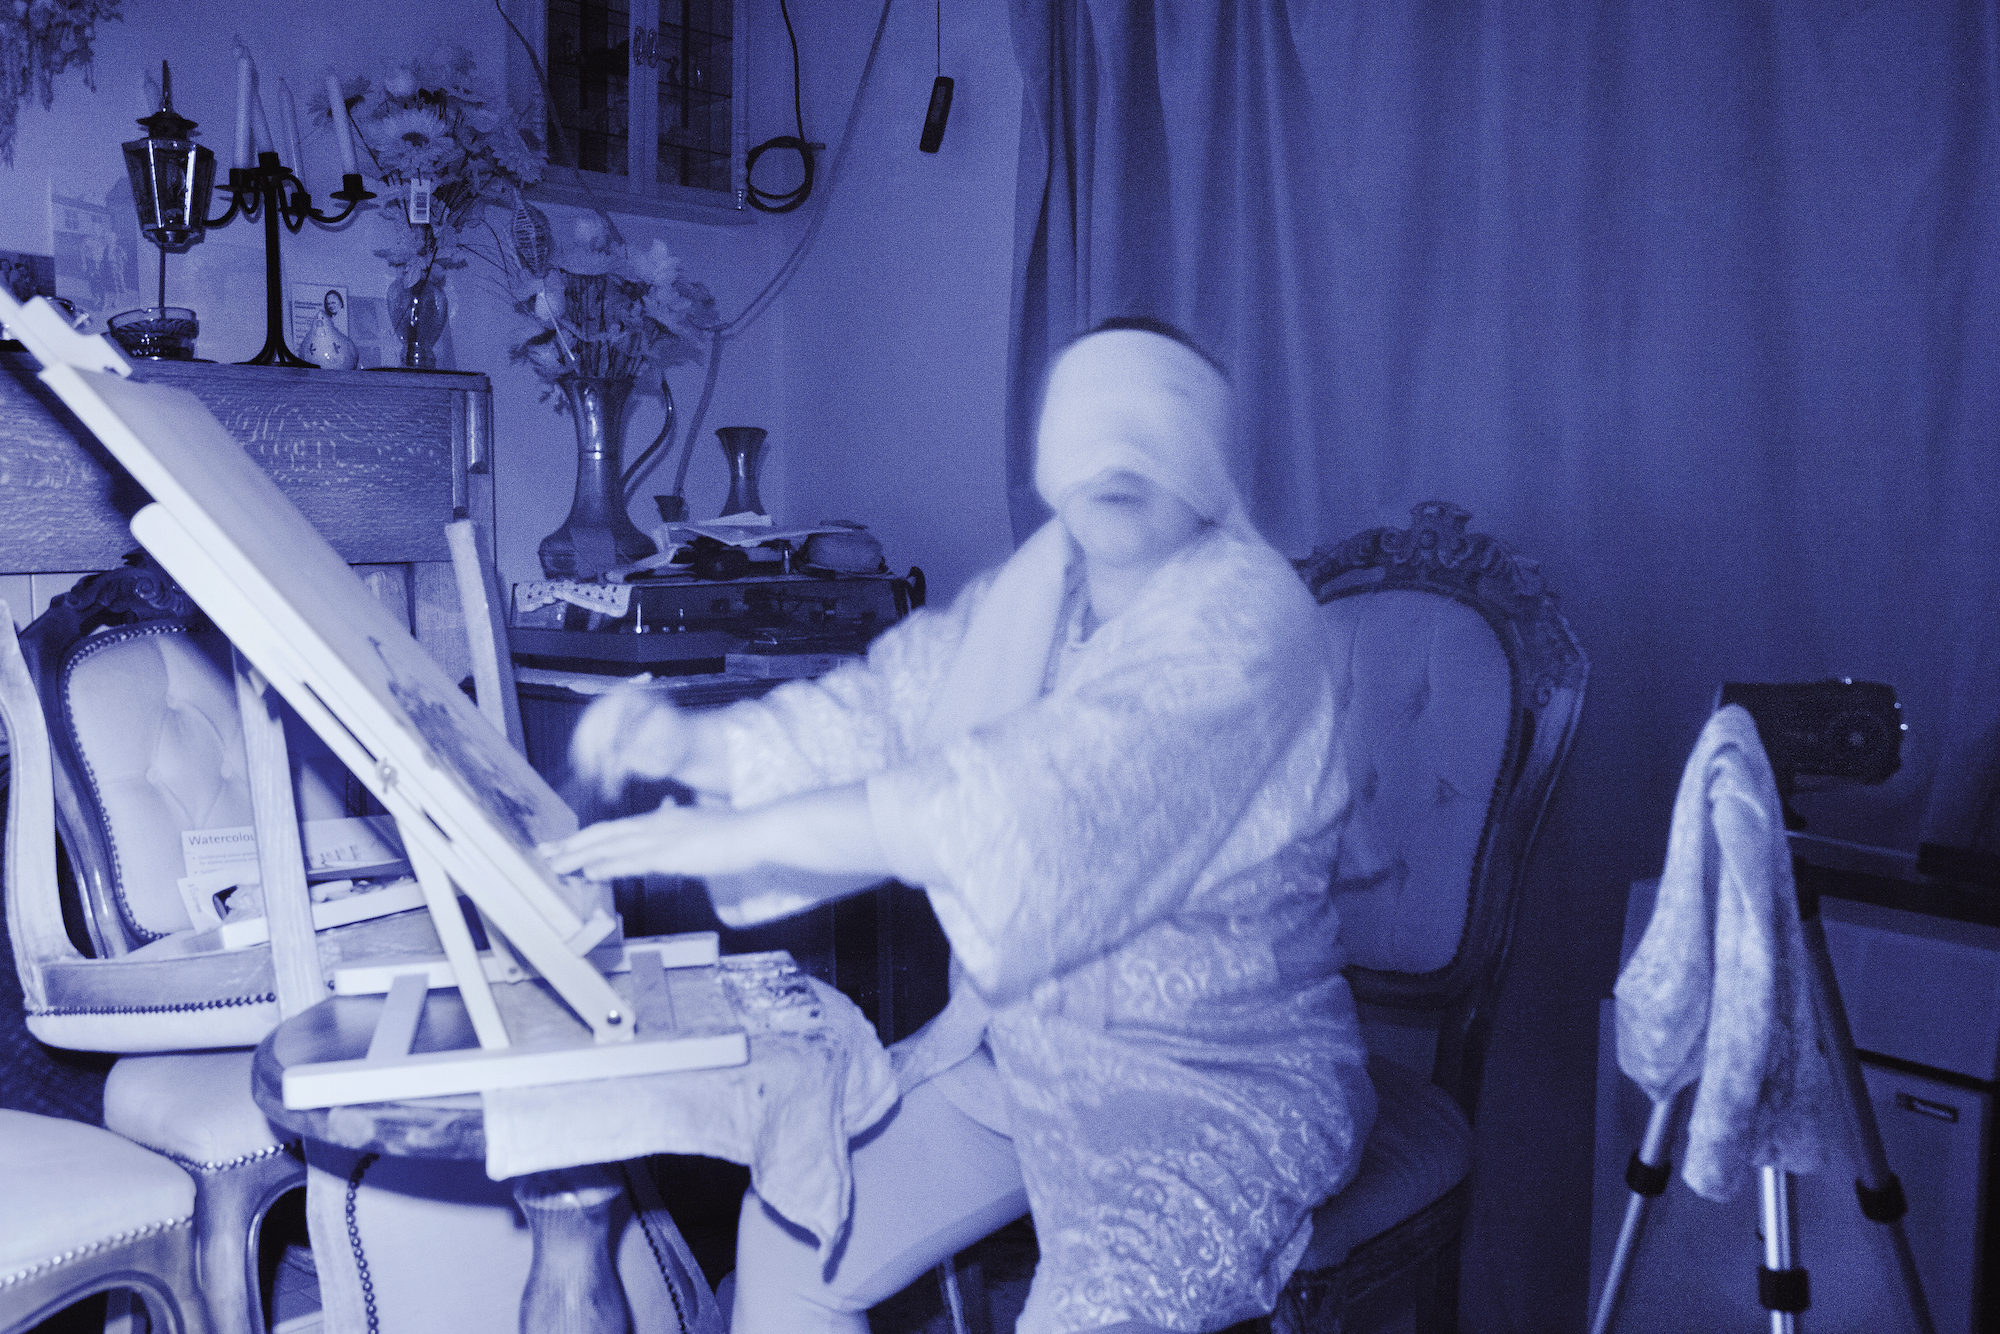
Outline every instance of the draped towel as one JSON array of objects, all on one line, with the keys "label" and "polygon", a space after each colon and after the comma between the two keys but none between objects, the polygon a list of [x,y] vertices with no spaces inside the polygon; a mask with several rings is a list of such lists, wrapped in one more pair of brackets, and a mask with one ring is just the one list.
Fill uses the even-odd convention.
[{"label": "draped towel", "polygon": [[1746,1183],[1752,1168],[1771,1164],[1794,1174],[1814,1171],[1823,1163],[1822,1119],[1830,1109],[1830,1073],[1817,1044],[1808,968],[1780,802],[1771,769],[1749,713],[1734,704],[1717,711],[1706,724],[1685,767],[1675,804],[1667,856],[1652,920],[1615,986],[1619,1065],[1657,1104],[1699,1078],[1682,1177],[1695,1192],[1714,1201],[1730,1198]]}]

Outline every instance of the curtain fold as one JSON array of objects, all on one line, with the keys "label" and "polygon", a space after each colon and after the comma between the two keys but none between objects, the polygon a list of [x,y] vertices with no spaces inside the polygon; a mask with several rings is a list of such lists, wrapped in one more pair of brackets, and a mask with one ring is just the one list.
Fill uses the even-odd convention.
[{"label": "curtain fold", "polygon": [[1586,1290],[1596,1004],[1615,974],[1626,883],[1658,872],[1676,776],[1723,681],[1853,677],[1894,683],[1909,727],[1902,771],[1886,784],[1800,797],[1814,832],[1913,851],[1921,839],[2000,851],[2000,200],[1995,5],[1964,0],[1417,0],[1387,6],[1328,0],[1013,0],[1013,24],[1024,81],[1009,472],[1017,534],[1044,516],[1028,481],[1041,372],[1059,344],[1108,315],[1148,313],[1180,323],[1229,365],[1241,399],[1237,481],[1266,536],[1294,555],[1445,497],[1473,511],[1475,524],[1541,561],[1594,665],[1578,740],[1535,856],[1492,1049],[1466,1278],[1466,1329],[1535,1331],[1581,1323]]}]

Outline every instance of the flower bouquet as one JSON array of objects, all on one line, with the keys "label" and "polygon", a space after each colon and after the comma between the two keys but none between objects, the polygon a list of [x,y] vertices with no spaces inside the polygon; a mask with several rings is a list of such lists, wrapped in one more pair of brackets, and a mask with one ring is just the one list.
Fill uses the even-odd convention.
[{"label": "flower bouquet", "polygon": [[521,188],[540,179],[547,157],[523,130],[528,121],[480,82],[472,56],[463,48],[445,47],[386,76],[378,88],[363,77],[341,82],[342,106],[326,112],[351,116],[387,194],[401,205],[380,214],[394,229],[389,246],[377,251],[398,273],[390,295],[390,321],[404,336],[404,366],[434,366],[434,345],[445,317],[441,270],[462,267],[473,254],[505,267],[501,256],[483,255],[475,241],[481,232],[492,235],[484,216],[489,205],[518,203]]},{"label": "flower bouquet", "polygon": [[[653,544],[629,520],[630,485],[670,439],[674,424],[673,402],[665,371],[702,358],[702,338],[719,324],[715,300],[705,285],[684,275],[681,261],[657,240],[644,252],[630,249],[602,214],[579,218],[570,242],[558,250],[545,217],[523,201],[515,207],[511,242],[517,268],[512,293],[526,329],[511,351],[513,360],[530,365],[573,418],[578,444],[577,487],[569,519],[540,545],[545,577],[587,577],[653,554]],[[642,378],[649,385],[656,380],[665,399],[666,419],[654,442],[629,469],[621,467],[624,406]]]},{"label": "flower bouquet", "polygon": [[514,289],[517,311],[534,322],[512,351],[513,360],[528,363],[543,380],[554,386],[565,376],[637,380],[702,358],[701,336],[718,324],[715,299],[704,284],[684,276],[682,262],[657,239],[647,251],[631,252],[602,216],[591,215],[578,219],[572,243],[555,253],[539,209],[517,207],[514,249],[521,268]]}]

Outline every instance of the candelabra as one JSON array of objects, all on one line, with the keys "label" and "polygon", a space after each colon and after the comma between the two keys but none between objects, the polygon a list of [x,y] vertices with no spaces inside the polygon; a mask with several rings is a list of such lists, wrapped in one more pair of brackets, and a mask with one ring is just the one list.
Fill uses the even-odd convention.
[{"label": "candelabra", "polygon": [[291,168],[283,164],[276,151],[259,152],[256,167],[232,167],[225,190],[232,198],[228,209],[220,218],[202,221],[205,228],[223,227],[239,216],[254,222],[260,215],[264,221],[267,335],[263,348],[243,365],[314,366],[291,351],[284,333],[285,305],[280,266],[280,223],[296,235],[308,219],[326,227],[344,222],[362,202],[377,196],[363,187],[363,178],[357,173],[344,173],[341,188],[330,196],[346,205],[336,214],[327,214],[314,206],[312,197]]}]

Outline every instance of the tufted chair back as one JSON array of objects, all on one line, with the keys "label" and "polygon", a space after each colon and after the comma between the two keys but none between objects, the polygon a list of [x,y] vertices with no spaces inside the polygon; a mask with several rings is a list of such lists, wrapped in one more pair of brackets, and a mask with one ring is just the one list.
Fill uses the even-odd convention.
[{"label": "tufted chair back", "polygon": [[[144,944],[193,925],[177,885],[184,869],[183,833],[248,827],[253,819],[241,721],[227,640],[215,630],[176,620],[153,620],[104,630],[72,644],[53,683],[58,762],[78,789],[75,818],[64,822],[79,866],[117,913],[116,923],[99,922],[99,933]],[[288,726],[287,746],[295,757],[294,785],[303,819],[331,818],[348,814],[345,771],[308,729]]]},{"label": "tufted chair back", "polygon": [[[37,801],[49,803],[69,875],[31,874],[15,859],[4,867],[6,905],[31,1033],[50,1046],[89,1051],[146,1052],[253,1046],[278,1019],[270,947],[188,952],[191,919],[178,882],[186,873],[182,834],[245,828],[254,824],[248,767],[229,645],[158,568],[140,563],[84,580],[21,633],[19,649],[39,706],[33,726],[45,725],[50,780]],[[362,790],[328,749],[294,718],[286,719],[292,785],[302,819],[356,815]],[[365,923],[320,939],[322,957],[361,949],[378,935],[411,932],[423,949],[428,928]],[[15,790],[9,812],[19,813],[27,793]]]},{"label": "tufted chair back", "polygon": [[1340,746],[1357,804],[1335,874],[1351,982],[1364,1005],[1425,1013],[1438,1031],[1433,1078],[1471,1115],[1477,1097],[1484,1038],[1513,919],[1522,867],[1570,739],[1587,674],[1585,659],[1535,566],[1487,535],[1466,533],[1467,511],[1440,500],[1414,506],[1410,529],[1372,529],[1299,563],[1319,603],[1342,712]]}]

